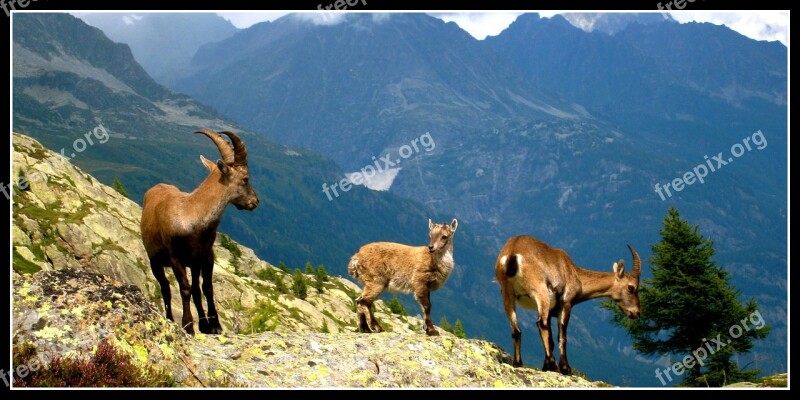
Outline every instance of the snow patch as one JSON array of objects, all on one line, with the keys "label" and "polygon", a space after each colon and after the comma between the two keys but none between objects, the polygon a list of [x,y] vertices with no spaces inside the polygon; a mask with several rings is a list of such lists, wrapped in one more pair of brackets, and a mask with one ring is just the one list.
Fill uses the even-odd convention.
[{"label": "snow patch", "polygon": [[392,168],[377,172],[376,172],[374,176],[366,176],[359,172],[345,173],[348,180],[355,185],[359,185],[367,187],[369,189],[377,191],[388,191],[392,185],[394,180],[399,172],[403,168]]}]

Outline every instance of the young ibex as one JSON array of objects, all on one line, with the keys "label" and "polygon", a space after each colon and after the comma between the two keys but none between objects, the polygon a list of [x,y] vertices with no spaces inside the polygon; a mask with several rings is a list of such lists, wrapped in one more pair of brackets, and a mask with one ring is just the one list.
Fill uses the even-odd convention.
[{"label": "young ibex", "polygon": [[[173,321],[169,283],[165,274],[165,267],[171,266],[179,285],[183,306],[182,324],[187,333],[194,334],[193,321],[189,301],[193,297],[199,320],[199,328],[202,333],[218,334],[222,332],[213,298],[212,274],[214,265],[214,256],[212,247],[216,237],[216,232],[226,206],[230,203],[241,209],[251,211],[257,207],[259,200],[249,181],[246,147],[236,134],[226,131],[222,132],[232,140],[232,147],[220,134],[204,129],[196,132],[205,135],[215,143],[223,158],[214,163],[201,156],[200,160],[210,172],[207,178],[191,193],[184,193],[174,186],[161,183],[148,190],[144,196],[141,224],[142,239],[149,258],[151,269],[160,286],[167,318]],[[208,318],[203,311],[199,280],[202,275],[202,290],[208,304]],[[191,268],[192,282],[190,289],[186,271],[187,266]]]},{"label": "young ibex", "polygon": [[[513,366],[522,366],[520,349],[521,341],[521,331],[517,325],[516,302],[525,308],[538,310],[537,324],[545,352],[543,371],[558,371],[566,375],[571,374],[566,352],[567,328],[572,307],[586,300],[599,297],[611,297],[629,318],[636,319],[640,313],[638,291],[641,261],[635,250],[628,244],[633,260],[633,271],[625,274],[623,259],[613,264],[613,272],[597,272],[577,267],[562,249],[554,248],[535,238],[525,235],[510,238],[499,254],[496,263],[496,276],[500,285],[505,311],[510,322],[514,347]],[[559,362],[556,366],[550,327],[550,316],[558,315],[559,341]]]},{"label": "young ibex", "polygon": [[382,328],[372,313],[372,304],[385,289],[395,292],[408,293],[413,292],[423,311],[426,334],[430,336],[439,335],[431,320],[430,314],[431,310],[430,293],[443,285],[450,275],[454,267],[453,250],[453,236],[459,223],[454,218],[450,224],[434,224],[429,218],[429,245],[416,247],[390,242],[377,242],[364,245],[351,259],[348,266],[348,273],[364,283],[363,293],[357,298],[357,316],[360,332],[382,332]]}]

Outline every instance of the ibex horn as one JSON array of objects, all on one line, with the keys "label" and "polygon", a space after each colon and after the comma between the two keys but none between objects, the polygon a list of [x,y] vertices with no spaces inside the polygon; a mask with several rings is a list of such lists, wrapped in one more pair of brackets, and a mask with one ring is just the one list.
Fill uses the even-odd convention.
[{"label": "ibex horn", "polygon": [[633,259],[633,266],[632,273],[637,276],[639,276],[641,271],[641,260],[637,252],[628,244],[629,245],[627,245],[632,255]]},{"label": "ibex horn", "polygon": [[196,133],[203,134],[210,138],[216,145],[222,157],[223,162],[229,165],[235,162],[234,150],[226,140],[224,140],[222,136],[217,133],[207,129],[201,129],[195,132]]},{"label": "ibex horn", "polygon": [[243,142],[237,135],[232,132],[228,131],[222,131],[222,133],[228,136],[231,140],[233,144],[234,156],[234,165],[241,166],[247,166],[247,151],[245,146]]}]

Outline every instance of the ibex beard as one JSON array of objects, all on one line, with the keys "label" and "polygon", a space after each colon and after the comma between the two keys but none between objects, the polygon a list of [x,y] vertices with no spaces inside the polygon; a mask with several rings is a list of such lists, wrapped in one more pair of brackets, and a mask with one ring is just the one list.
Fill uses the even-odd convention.
[{"label": "ibex beard", "polygon": [[[193,297],[198,316],[199,328],[202,333],[220,334],[222,330],[213,297],[212,273],[214,266],[213,246],[218,226],[227,205],[232,204],[238,208],[252,211],[258,206],[259,198],[250,183],[247,162],[247,153],[244,143],[236,134],[226,131],[220,132],[231,138],[232,146],[218,133],[205,129],[195,132],[205,135],[215,143],[222,157],[215,163],[201,156],[200,161],[210,171],[208,176],[192,193],[184,193],[174,186],[161,183],[148,190],[144,196],[141,224],[142,239],[149,258],[151,269],[160,286],[167,318],[173,321],[170,287],[165,272],[166,267],[171,266],[179,285],[183,308],[182,325],[188,333],[194,334],[193,320],[189,303]],[[208,309],[208,317],[204,312],[202,304],[200,282],[202,276],[202,293],[206,298]],[[191,269],[192,282],[190,287],[186,267]]]},{"label": "ibex beard", "polygon": [[411,246],[389,242],[377,242],[364,245],[351,259],[348,266],[348,273],[353,277],[362,281],[365,285],[362,294],[356,299],[358,326],[359,331],[364,333],[384,331],[372,313],[373,303],[384,290],[403,293],[413,293],[423,311],[426,334],[430,336],[439,335],[430,318],[431,309],[430,293],[443,285],[449,277],[454,267],[453,250],[453,237],[458,225],[457,219],[453,219],[450,224],[434,224],[429,218],[429,244],[425,246]]}]

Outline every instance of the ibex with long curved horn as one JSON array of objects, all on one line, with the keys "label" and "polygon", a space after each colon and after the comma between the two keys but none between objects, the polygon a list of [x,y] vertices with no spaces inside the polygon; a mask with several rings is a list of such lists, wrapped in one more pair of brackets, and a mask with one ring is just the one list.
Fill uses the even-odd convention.
[{"label": "ibex with long curved horn", "polygon": [[[226,131],[220,132],[231,138],[232,146],[219,134],[206,129],[195,132],[205,135],[215,143],[223,158],[214,163],[200,155],[201,162],[210,172],[207,178],[191,193],[184,193],[174,186],[160,183],[148,190],[144,196],[141,224],[142,239],[149,258],[151,269],[160,286],[167,318],[173,321],[169,283],[165,274],[165,267],[171,266],[179,285],[183,306],[182,324],[187,333],[194,334],[193,320],[189,303],[193,297],[198,314],[199,328],[202,333],[218,334],[222,331],[213,298],[212,274],[214,265],[214,256],[212,247],[216,237],[216,232],[226,206],[230,203],[241,209],[251,211],[257,207],[259,200],[249,181],[246,147],[236,134]],[[202,275],[202,291],[207,300],[208,316],[204,313],[199,282]],[[187,266],[191,268],[192,283],[190,288],[186,271]]]},{"label": "ibex with long curved horn", "polygon": [[[521,331],[517,325],[516,302],[525,308],[538,310],[537,324],[545,352],[543,371],[558,371],[566,375],[571,374],[566,351],[567,329],[572,307],[586,300],[599,297],[609,297],[616,302],[625,314],[632,319],[638,318],[640,313],[638,291],[641,261],[635,250],[628,244],[633,260],[633,271],[625,274],[623,259],[613,264],[613,272],[598,272],[577,267],[562,249],[554,248],[535,238],[524,235],[510,238],[499,254],[496,263],[496,276],[500,285],[505,311],[510,322],[514,347],[513,366],[522,366],[520,349],[521,343]],[[550,329],[550,318],[557,314],[559,333],[559,364],[555,363],[552,335]]]}]

